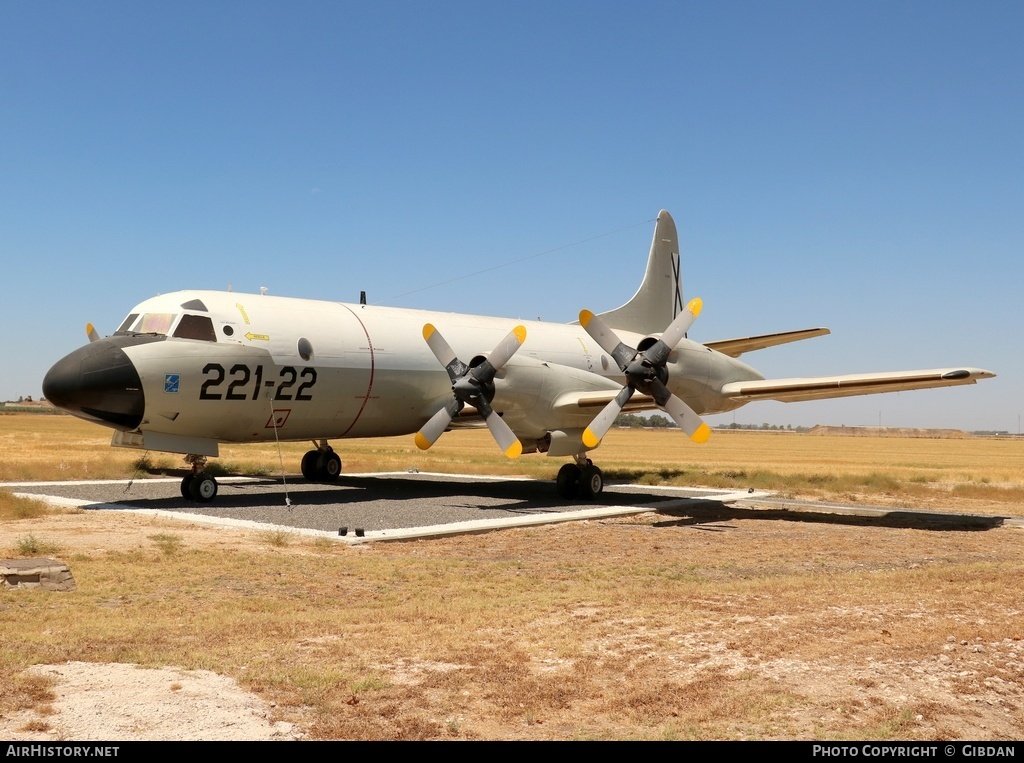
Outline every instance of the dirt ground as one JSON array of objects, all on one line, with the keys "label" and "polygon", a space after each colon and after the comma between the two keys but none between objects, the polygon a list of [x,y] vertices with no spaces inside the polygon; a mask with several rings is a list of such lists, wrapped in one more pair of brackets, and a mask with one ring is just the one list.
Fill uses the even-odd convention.
[{"label": "dirt ground", "polygon": [[[547,706],[542,717],[495,712],[487,693],[468,683],[460,692],[458,713],[432,706],[441,674],[461,667],[397,656],[379,667],[392,681],[391,702],[405,702],[416,717],[436,716],[426,738],[561,739],[630,737],[631,713],[661,715],[668,719],[641,737],[693,738],[683,705],[705,696],[709,708],[703,716],[721,738],[810,738],[1024,739],[1024,605],[1018,588],[1009,591],[1000,571],[1022,568],[1024,533],[1011,527],[966,531],[890,526],[870,521],[816,520],[757,511],[756,507],[674,517],[655,515],[404,544],[386,544],[342,553],[478,561],[513,558],[533,575],[564,567],[568,560],[594,560],[596,570],[648,564],[703,575],[708,587],[689,613],[641,620],[629,617],[628,595],[616,609],[581,600],[557,617],[590,627],[576,657],[532,654],[534,676],[566,670],[586,673],[586,691],[573,700]],[[28,709],[0,718],[0,737],[13,740],[308,739],[313,723],[301,707],[280,708],[265,696],[242,690],[234,680],[211,672],[75,661],[31,667],[30,672],[55,678],[56,699],[43,709]],[[63,538],[68,550],[133,548],[154,526],[151,519],[90,511],[38,519]],[[858,582],[895,572],[932,573],[943,598],[858,593]],[[222,552],[267,545],[252,533],[182,524],[166,523],[190,548],[215,547]],[[829,582],[813,601],[782,586],[775,594],[765,579],[795,580],[805,573]],[[624,697],[616,664],[630,677],[648,676],[645,691]],[[730,706],[716,706],[715,682],[730,686]],[[673,710],[670,685],[686,695]],[[514,642],[528,645],[531,633],[518,633]],[[732,588],[719,592],[715,582],[728,579]],[[735,585],[749,579],[750,591]],[[359,712],[374,713],[366,701]]]}]

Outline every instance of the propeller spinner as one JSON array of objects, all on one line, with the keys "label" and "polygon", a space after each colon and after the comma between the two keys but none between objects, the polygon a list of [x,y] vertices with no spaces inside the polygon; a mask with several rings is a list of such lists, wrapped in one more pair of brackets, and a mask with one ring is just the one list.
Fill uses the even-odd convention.
[{"label": "propeller spinner", "polygon": [[588,310],[583,310],[579,317],[581,324],[587,332],[616,362],[626,377],[627,383],[614,399],[598,414],[581,437],[588,448],[596,447],[608,431],[623,408],[637,390],[652,397],[659,408],[666,412],[694,442],[703,443],[711,436],[710,428],[686,403],[669,391],[665,384],[668,379],[666,364],[669,355],[682,339],[701,311],[702,301],[695,297],[654,344],[642,351],[624,344],[602,320]]},{"label": "propeller spinner", "polygon": [[526,330],[524,326],[516,326],[481,363],[470,368],[459,359],[441,334],[433,325],[428,323],[423,328],[423,336],[434,355],[446,370],[452,383],[453,398],[432,417],[416,434],[415,441],[419,448],[425,450],[432,446],[466,404],[473,405],[484,419],[493,437],[506,456],[514,459],[522,454],[522,445],[504,420],[491,408],[490,403],[495,393],[494,377],[526,340]]}]

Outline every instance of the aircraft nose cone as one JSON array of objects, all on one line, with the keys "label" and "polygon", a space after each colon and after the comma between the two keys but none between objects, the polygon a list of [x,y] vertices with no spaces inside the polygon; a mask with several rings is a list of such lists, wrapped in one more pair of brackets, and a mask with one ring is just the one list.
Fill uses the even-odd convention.
[{"label": "aircraft nose cone", "polygon": [[127,431],[136,429],[142,421],[145,405],[141,381],[136,369],[125,352],[107,338],[81,347],[57,362],[46,374],[42,386],[44,397],[56,406],[82,418]]}]

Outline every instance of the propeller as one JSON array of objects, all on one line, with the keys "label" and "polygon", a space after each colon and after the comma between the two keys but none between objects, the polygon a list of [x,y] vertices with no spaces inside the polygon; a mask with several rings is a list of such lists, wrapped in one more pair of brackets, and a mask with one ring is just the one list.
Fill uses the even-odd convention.
[{"label": "propeller", "polygon": [[694,298],[653,345],[641,351],[624,344],[602,320],[588,310],[582,310],[578,319],[587,332],[615,361],[626,377],[627,383],[611,402],[597,415],[583,434],[583,443],[589,448],[597,447],[623,408],[637,390],[652,397],[658,407],[665,411],[696,444],[706,442],[711,434],[710,428],[686,403],[669,391],[665,384],[669,378],[666,363],[669,355],[682,339],[701,311],[702,300]]},{"label": "propeller", "polygon": [[86,326],[86,332],[90,342],[91,343],[98,341],[100,337],[98,333],[93,324],[90,321]]},{"label": "propeller", "polygon": [[493,349],[489,356],[471,368],[461,361],[434,325],[428,323],[423,328],[423,336],[434,355],[446,370],[452,383],[453,397],[416,433],[415,442],[419,448],[425,450],[433,445],[467,403],[473,405],[484,419],[493,437],[506,456],[514,459],[522,454],[522,446],[515,434],[499,415],[491,408],[490,403],[495,393],[494,377],[526,340],[526,328],[518,325]]}]

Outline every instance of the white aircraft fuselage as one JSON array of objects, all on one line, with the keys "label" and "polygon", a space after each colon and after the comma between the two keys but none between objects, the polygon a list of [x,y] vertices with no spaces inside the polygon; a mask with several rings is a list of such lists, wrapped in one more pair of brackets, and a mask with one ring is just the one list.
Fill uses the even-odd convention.
[{"label": "white aircraft fuselage", "polygon": [[[440,330],[460,357],[471,359],[490,349],[517,323],[526,327],[526,342],[497,375],[492,405],[520,438],[526,451],[543,448],[551,431],[584,430],[596,413],[594,406],[555,406],[563,392],[618,392],[624,375],[581,326],[228,292],[182,291],[151,298],[137,305],[116,335],[85,345],[60,362],[48,376],[46,397],[77,415],[143,438],[118,436],[118,445],[154,443],[151,449],[216,456],[217,443],[358,438],[411,434],[419,430],[451,393],[451,382],[422,338],[423,325],[430,323]],[[738,406],[708,385],[764,378],[746,364],[684,338],[670,356],[668,388],[699,413],[720,412]],[[90,390],[88,373],[79,376],[83,362],[122,354],[126,380],[93,373],[96,384]],[[620,331],[621,339],[637,347],[644,336]],[[65,385],[72,390],[72,401],[62,392]],[[120,387],[113,396],[107,382]],[[142,332],[150,327],[166,333]],[[66,385],[57,380],[66,373]]]}]

